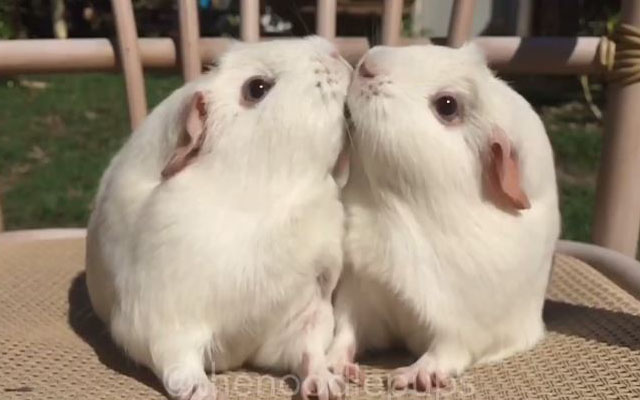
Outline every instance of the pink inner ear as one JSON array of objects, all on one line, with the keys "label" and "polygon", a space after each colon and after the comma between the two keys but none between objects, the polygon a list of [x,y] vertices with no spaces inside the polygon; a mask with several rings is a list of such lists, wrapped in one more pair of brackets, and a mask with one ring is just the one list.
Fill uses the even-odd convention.
[{"label": "pink inner ear", "polygon": [[204,133],[204,124],[206,117],[206,108],[205,99],[203,93],[198,91],[194,95],[191,102],[186,119],[185,127],[188,134],[193,141],[197,142],[202,134]]},{"label": "pink inner ear", "polygon": [[198,91],[194,95],[182,119],[184,125],[178,138],[174,151],[169,160],[161,172],[161,176],[166,179],[171,177],[182,170],[196,158],[200,151],[206,135],[205,121],[206,119],[206,105],[203,93]]},{"label": "pink inner ear", "polygon": [[522,190],[521,181],[520,169],[516,154],[511,150],[511,146],[504,133],[498,130],[493,136],[490,147],[491,153],[490,172],[493,176],[493,181],[499,196],[510,206],[516,209],[521,210],[530,208],[530,204],[527,194]]}]

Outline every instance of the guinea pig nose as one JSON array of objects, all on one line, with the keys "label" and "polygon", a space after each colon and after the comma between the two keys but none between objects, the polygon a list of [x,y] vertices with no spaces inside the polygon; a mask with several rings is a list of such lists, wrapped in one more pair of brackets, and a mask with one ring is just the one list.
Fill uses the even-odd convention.
[{"label": "guinea pig nose", "polygon": [[366,78],[371,78],[375,77],[375,75],[366,64],[366,62],[362,62],[360,66],[359,65],[358,73],[361,77]]},{"label": "guinea pig nose", "polygon": [[339,59],[340,55],[338,51],[336,50],[334,50],[329,53],[329,55],[330,57],[335,59]]}]

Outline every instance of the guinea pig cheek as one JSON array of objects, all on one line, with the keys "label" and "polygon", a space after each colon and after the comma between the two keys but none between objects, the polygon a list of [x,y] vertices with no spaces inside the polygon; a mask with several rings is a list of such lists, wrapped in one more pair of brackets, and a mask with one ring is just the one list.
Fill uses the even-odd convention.
[{"label": "guinea pig cheek", "polygon": [[[315,80],[315,87],[324,95],[331,95],[336,96],[343,90],[340,90],[342,80],[339,72],[335,66],[318,58],[313,69]],[[337,62],[337,61],[333,59],[329,60]]]},{"label": "guinea pig cheek", "polygon": [[374,79],[362,80],[359,83],[359,93],[365,100],[369,100],[381,97],[389,97],[389,93],[387,92],[386,87],[392,83],[388,78],[379,79],[375,77]]},{"label": "guinea pig cheek", "polygon": [[393,83],[392,78],[386,73],[377,72],[372,72],[368,69],[371,67],[366,67],[363,62],[358,68],[356,73],[353,74],[353,78],[350,85],[350,92],[354,94],[358,97],[367,100],[390,97],[390,87]]}]

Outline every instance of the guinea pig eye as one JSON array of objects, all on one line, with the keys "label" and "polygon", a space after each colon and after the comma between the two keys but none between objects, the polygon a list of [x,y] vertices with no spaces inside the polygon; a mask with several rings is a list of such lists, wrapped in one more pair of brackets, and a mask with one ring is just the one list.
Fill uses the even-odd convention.
[{"label": "guinea pig eye", "polygon": [[435,111],[438,117],[445,123],[453,123],[457,121],[461,117],[461,113],[460,106],[457,99],[453,95],[449,94],[443,94],[436,96],[432,103]]},{"label": "guinea pig eye", "polygon": [[244,101],[250,104],[254,104],[262,100],[268,92],[273,86],[273,82],[267,78],[261,76],[257,76],[248,79],[243,85],[242,90],[242,97]]}]

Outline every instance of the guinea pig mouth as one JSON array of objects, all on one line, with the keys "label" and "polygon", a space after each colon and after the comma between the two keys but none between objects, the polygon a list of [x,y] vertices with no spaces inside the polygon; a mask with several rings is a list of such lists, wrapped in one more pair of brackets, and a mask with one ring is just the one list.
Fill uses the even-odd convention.
[{"label": "guinea pig mouth", "polygon": [[347,135],[348,134],[352,131],[353,131],[354,126],[352,116],[347,102],[346,101],[343,108],[344,122]]},{"label": "guinea pig mouth", "polygon": [[345,102],[343,109],[344,119],[350,121],[351,119],[351,113],[349,108],[348,103]]}]

